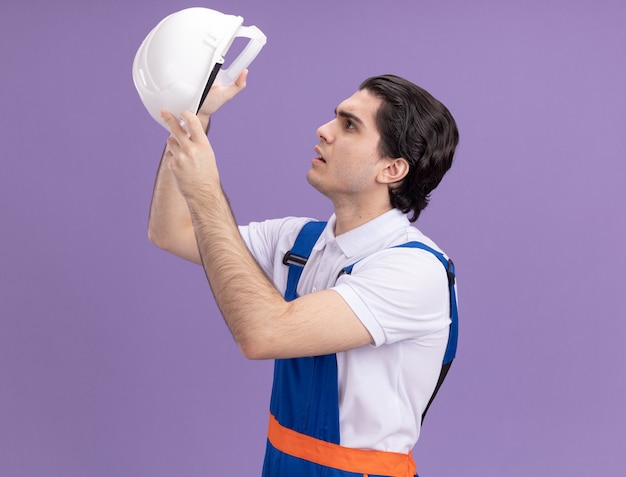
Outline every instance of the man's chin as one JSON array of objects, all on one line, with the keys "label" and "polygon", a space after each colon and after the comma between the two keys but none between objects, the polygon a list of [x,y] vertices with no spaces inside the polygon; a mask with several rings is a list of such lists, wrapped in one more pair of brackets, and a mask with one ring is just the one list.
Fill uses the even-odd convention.
[{"label": "man's chin", "polygon": [[315,177],[315,172],[312,168],[307,171],[306,178],[307,182],[315,189],[319,192],[323,194],[324,194],[323,190],[320,188],[321,184],[318,178]]}]

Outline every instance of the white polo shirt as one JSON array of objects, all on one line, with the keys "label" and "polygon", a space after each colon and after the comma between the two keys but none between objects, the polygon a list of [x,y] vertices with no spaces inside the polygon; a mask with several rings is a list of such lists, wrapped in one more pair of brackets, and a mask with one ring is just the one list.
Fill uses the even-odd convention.
[{"label": "white polo shirt", "polygon": [[[449,331],[449,297],[447,276],[444,267],[434,255],[421,249],[391,247],[411,241],[420,241],[437,250],[437,246],[410,223],[407,217],[396,208],[357,228],[337,237],[334,233],[335,215],[330,218],[327,226],[314,247],[300,279],[298,289],[300,295],[331,288],[340,294],[371,334],[375,343],[337,354],[339,398],[340,436],[342,446],[406,453],[414,447],[420,432],[421,416],[434,390],[440,371]],[[249,224],[239,229],[252,254],[280,291],[284,292],[289,268],[282,263],[283,256],[291,249],[302,226],[311,219],[290,217]],[[352,273],[336,278],[342,269],[355,263]]]}]

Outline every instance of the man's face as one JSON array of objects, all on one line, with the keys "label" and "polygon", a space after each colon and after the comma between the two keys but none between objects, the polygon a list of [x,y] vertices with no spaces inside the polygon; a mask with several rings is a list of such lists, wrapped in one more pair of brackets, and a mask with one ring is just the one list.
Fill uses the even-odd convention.
[{"label": "man's face", "polygon": [[337,107],[335,118],[317,129],[319,142],[315,149],[318,155],[312,159],[312,166],[306,176],[310,184],[333,201],[343,199],[358,201],[360,196],[369,192],[376,184],[375,177],[384,164],[378,150],[380,135],[375,122],[375,115],[382,103],[381,99],[372,95],[366,90],[360,90]]}]

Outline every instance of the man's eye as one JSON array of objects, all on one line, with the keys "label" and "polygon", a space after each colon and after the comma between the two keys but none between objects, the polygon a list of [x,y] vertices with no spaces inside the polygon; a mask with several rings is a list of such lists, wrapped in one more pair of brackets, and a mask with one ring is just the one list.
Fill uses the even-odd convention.
[{"label": "man's eye", "polygon": [[353,129],[355,128],[354,123],[350,120],[346,120],[346,128],[349,129]]}]

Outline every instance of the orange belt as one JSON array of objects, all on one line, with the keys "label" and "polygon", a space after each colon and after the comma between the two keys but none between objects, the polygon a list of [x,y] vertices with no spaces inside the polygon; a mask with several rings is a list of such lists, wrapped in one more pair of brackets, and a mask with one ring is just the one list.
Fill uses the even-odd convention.
[{"label": "orange belt", "polygon": [[382,451],[357,449],[345,447],[308,436],[282,426],[274,416],[270,414],[268,437],[272,445],[281,452],[299,458],[321,465],[339,470],[366,475],[371,474],[394,477],[414,477],[416,473],[416,467],[411,452],[405,454]]}]

